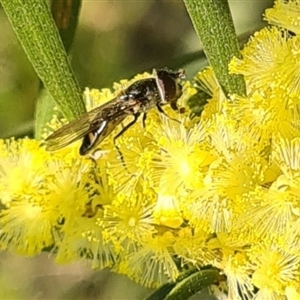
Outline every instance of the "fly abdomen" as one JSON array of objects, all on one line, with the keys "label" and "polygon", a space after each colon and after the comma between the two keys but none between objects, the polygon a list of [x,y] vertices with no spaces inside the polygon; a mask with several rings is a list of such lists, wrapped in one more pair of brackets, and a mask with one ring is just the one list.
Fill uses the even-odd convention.
[{"label": "fly abdomen", "polygon": [[80,155],[84,155],[88,153],[98,141],[99,138],[105,129],[105,128],[107,125],[107,121],[102,121],[99,127],[95,130],[90,132],[83,137],[82,144],[79,150]]}]

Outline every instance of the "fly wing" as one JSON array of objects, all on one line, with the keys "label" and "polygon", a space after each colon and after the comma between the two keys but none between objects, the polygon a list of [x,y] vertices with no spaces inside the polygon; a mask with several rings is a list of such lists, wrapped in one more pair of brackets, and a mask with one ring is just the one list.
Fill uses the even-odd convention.
[{"label": "fly wing", "polygon": [[103,141],[116,127],[118,125],[129,115],[124,113],[124,114],[117,117],[108,122],[108,121],[103,120],[100,125],[96,130],[90,132],[83,137],[82,145],[81,146],[79,150],[80,155],[85,155],[91,150]]},{"label": "fly wing", "polygon": [[[114,99],[107,103],[92,110],[84,114],[77,119],[63,126],[59,129],[46,138],[46,149],[50,151],[58,150],[72,143],[90,133],[95,131],[99,128],[106,127],[106,123],[112,122],[110,128],[113,127],[109,132],[110,132],[127,116],[126,109],[130,108],[132,105],[128,107],[128,105],[122,101]],[[117,120],[120,122],[113,122],[113,120]],[[123,119],[119,117],[124,116]]]}]

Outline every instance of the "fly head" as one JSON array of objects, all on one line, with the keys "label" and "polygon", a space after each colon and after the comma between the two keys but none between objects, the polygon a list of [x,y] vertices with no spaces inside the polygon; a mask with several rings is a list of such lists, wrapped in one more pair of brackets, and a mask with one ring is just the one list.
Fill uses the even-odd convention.
[{"label": "fly head", "polygon": [[174,110],[178,109],[176,104],[177,100],[181,97],[182,93],[182,86],[180,82],[180,80],[185,78],[185,74],[184,70],[180,69],[177,71],[171,70],[167,68],[163,68],[165,69],[160,69],[156,71],[154,70],[153,72],[155,76],[156,74],[156,83],[160,94],[161,104],[165,104],[169,103]]}]

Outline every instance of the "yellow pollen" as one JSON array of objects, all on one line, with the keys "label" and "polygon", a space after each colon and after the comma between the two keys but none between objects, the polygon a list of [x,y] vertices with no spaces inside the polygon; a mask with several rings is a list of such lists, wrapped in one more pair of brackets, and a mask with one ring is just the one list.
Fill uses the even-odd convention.
[{"label": "yellow pollen", "polygon": [[31,206],[24,210],[24,216],[25,214],[28,219],[36,219],[38,215],[39,215],[41,211],[41,207],[35,206]]},{"label": "yellow pollen", "polygon": [[129,217],[128,224],[129,226],[134,227],[136,224],[136,218],[132,217],[130,219]]},{"label": "yellow pollen", "polygon": [[185,161],[182,161],[180,165],[180,169],[183,176],[184,175],[186,176],[190,174],[191,170],[189,163]]}]

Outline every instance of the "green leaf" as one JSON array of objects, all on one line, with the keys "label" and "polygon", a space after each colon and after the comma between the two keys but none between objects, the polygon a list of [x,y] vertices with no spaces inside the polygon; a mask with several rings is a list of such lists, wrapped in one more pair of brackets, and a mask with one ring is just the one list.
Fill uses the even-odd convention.
[{"label": "green leaf", "polygon": [[55,103],[51,95],[46,88],[42,88],[36,103],[35,114],[35,126],[34,131],[36,140],[41,140],[42,138],[43,130],[45,127],[46,123],[50,121],[52,118],[54,113],[54,109]]},{"label": "green leaf", "polygon": [[70,120],[76,118],[86,111],[82,98],[82,93],[69,62],[67,54],[60,39],[58,31],[50,13],[49,8],[44,0],[0,0],[1,3],[8,17],[19,40],[34,68],[43,83],[66,118]]},{"label": "green leaf", "polygon": [[195,29],[203,45],[206,56],[216,75],[216,76],[226,95],[234,93],[241,95],[246,93],[245,84],[242,75],[231,75],[228,71],[228,65],[233,56],[240,57],[238,42],[234,27],[233,22],[228,3],[226,0],[184,0],[187,9]]},{"label": "green leaf", "polygon": [[174,288],[177,283],[183,280],[192,274],[199,271],[195,268],[191,268],[181,273],[178,277],[175,282],[173,281],[168,282],[159,288],[146,298],[144,299],[147,300],[161,300],[165,299],[165,298],[170,291]]},{"label": "green leaf", "polygon": [[168,282],[162,286],[144,300],[182,300],[189,299],[193,295],[198,292],[212,284],[225,279],[220,275],[218,270],[210,266],[206,266],[201,270],[193,268],[181,273],[175,282]]},{"label": "green leaf", "polygon": [[170,292],[163,300],[184,300],[188,299],[196,293],[207,287],[212,284],[217,283],[222,279],[220,275],[218,270],[214,269],[208,269],[206,270],[202,270],[191,275],[179,282]]},{"label": "green leaf", "polygon": [[[74,39],[80,11],[81,0],[75,0],[71,1],[65,0],[51,0],[51,10],[52,16],[58,29],[62,42],[66,52],[69,53]],[[41,84],[40,92],[39,96],[37,100],[35,111],[35,138],[39,140],[42,139],[42,135],[47,123],[50,122],[53,116],[56,112],[54,111],[55,103],[52,96],[46,88]]]}]

